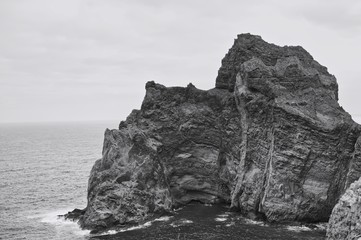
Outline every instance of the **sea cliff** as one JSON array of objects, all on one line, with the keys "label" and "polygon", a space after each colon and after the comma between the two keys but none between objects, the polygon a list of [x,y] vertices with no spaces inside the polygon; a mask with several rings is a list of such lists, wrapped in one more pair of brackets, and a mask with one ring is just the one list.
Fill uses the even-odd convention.
[{"label": "sea cliff", "polygon": [[[329,240],[336,240],[340,239],[347,240],[361,239],[361,220],[360,222],[361,214],[361,177],[360,179],[351,184],[347,190],[334,208],[330,217],[329,224],[327,230],[327,236]],[[354,157],[359,157],[361,154],[361,137],[359,137],[355,146]]]},{"label": "sea cliff", "polygon": [[265,42],[261,37],[249,34],[240,34],[223,60],[214,88],[207,91],[198,89],[190,83],[187,87],[167,87],[151,81],[146,84],[146,94],[140,110],[133,110],[126,120],[121,122],[118,129],[106,130],[102,158],[97,160],[90,174],[88,190],[88,204],[85,210],[80,212],[80,223],[83,228],[99,230],[119,225],[139,223],[155,215],[173,211],[175,207],[194,201],[205,203],[227,203],[233,209],[252,218],[261,218],[271,222],[294,221],[316,222],[327,221],[334,206],[349,185],[361,176],[361,157],[354,151],[361,132],[361,127],[352,120],[350,115],[338,105],[338,86],[335,78],[305,50],[299,46],[278,46]]}]

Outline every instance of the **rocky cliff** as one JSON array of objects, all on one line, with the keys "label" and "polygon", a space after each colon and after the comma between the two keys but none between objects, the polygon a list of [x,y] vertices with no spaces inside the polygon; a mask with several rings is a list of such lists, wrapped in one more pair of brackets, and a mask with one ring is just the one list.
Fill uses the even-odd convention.
[{"label": "rocky cliff", "polygon": [[106,130],[102,158],[96,162],[91,172],[88,189],[88,204],[80,220],[82,227],[90,229],[100,229],[122,224],[128,224],[140,222],[158,213],[169,212],[175,207],[194,201],[209,203],[226,202],[233,208],[251,217],[260,217],[270,221],[325,221],[346,187],[361,175],[361,159],[354,151],[361,129],[338,104],[338,86],[335,78],[306,51],[301,47],[280,47],[266,42],[256,35],[242,34],[236,38],[233,46],[222,61],[215,88],[207,91],[200,90],[190,84],[186,87],[168,87],[152,82],[146,83],[146,95],[140,110],[134,110],[125,121],[120,122],[119,129]]},{"label": "rocky cliff", "polygon": [[[327,236],[329,240],[340,240],[338,239],[348,240],[361,239],[361,223],[360,219],[361,215],[361,177],[359,180],[351,184],[350,186],[334,208],[330,217],[329,224],[327,230]],[[361,154],[361,136],[356,143],[354,156],[358,158]]]}]

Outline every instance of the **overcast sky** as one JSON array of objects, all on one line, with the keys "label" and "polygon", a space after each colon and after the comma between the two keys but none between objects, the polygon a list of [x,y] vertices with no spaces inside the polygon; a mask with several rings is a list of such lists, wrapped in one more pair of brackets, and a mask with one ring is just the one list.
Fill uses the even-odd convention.
[{"label": "overcast sky", "polygon": [[232,45],[237,34],[248,32],[262,36],[264,40],[280,45],[301,45],[320,63],[328,68],[337,78],[340,91],[340,103],[357,121],[361,122],[360,94],[361,92],[361,0],[304,0],[300,1],[282,0],[108,0],[0,0],[0,122],[68,121],[89,120],[125,119],[132,109],[140,107],[145,93],[144,86],[147,81],[154,80],[167,86],[185,86],[191,81],[197,88],[206,89],[213,88],[221,60]]}]

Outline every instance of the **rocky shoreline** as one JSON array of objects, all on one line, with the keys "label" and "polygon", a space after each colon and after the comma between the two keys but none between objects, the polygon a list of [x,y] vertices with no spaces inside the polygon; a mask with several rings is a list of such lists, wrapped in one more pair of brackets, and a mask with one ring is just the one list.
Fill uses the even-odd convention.
[{"label": "rocky shoreline", "polygon": [[338,86],[335,78],[305,50],[299,46],[278,46],[266,42],[258,36],[247,34],[240,34],[223,60],[218,75],[215,88],[207,91],[200,90],[190,83],[187,87],[168,87],[152,82],[146,83],[146,94],[140,110],[133,110],[126,120],[121,122],[118,129],[105,130],[103,157],[96,161],[90,175],[88,189],[88,204],[86,209],[70,213],[66,217],[79,220],[81,227],[96,231],[126,224],[136,224],[160,214],[172,212],[175,207],[194,201],[205,203],[227,203],[230,207],[251,218],[262,218],[269,222],[314,222],[327,221],[333,208],[350,184],[361,176],[361,158],[357,148],[361,133],[361,127],[338,105]]}]

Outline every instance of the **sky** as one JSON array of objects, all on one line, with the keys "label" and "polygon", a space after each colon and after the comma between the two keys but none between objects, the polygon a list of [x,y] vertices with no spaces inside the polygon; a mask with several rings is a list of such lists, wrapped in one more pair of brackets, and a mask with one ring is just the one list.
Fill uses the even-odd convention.
[{"label": "sky", "polygon": [[221,60],[232,45],[238,33],[250,33],[262,36],[265,41],[281,45],[301,45],[320,63],[328,68],[329,72],[336,76],[339,86],[339,104],[361,124],[361,112],[359,94],[361,90],[361,67],[360,63],[361,49],[361,0],[304,0],[300,1],[286,0],[86,0],[0,0],[0,122],[90,121],[103,120],[124,120],[132,109],[139,109],[145,94],[145,82],[152,80],[167,86],[185,86],[191,82],[199,89],[213,89]]}]

